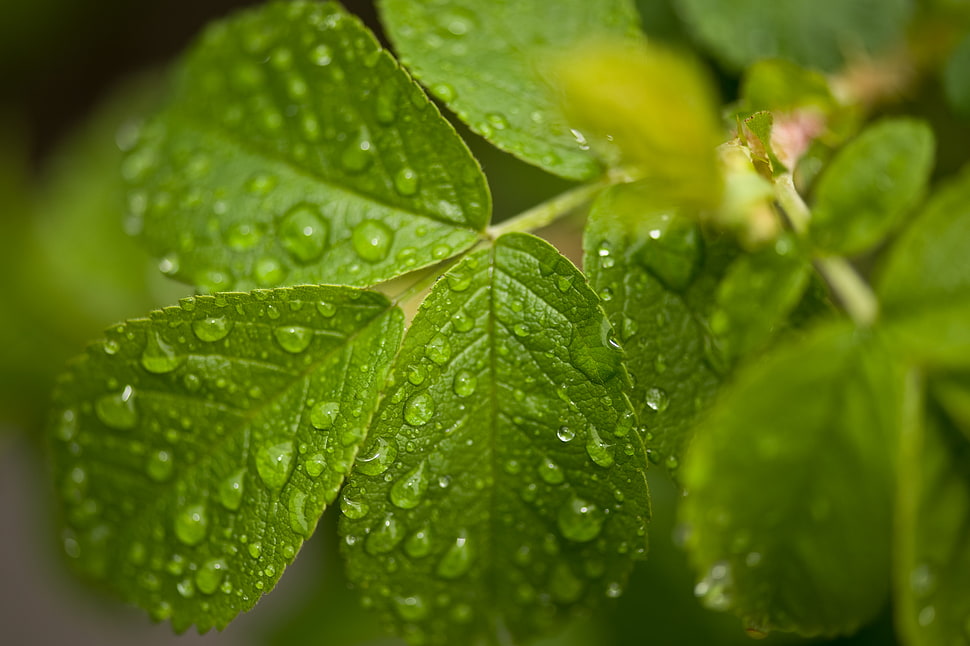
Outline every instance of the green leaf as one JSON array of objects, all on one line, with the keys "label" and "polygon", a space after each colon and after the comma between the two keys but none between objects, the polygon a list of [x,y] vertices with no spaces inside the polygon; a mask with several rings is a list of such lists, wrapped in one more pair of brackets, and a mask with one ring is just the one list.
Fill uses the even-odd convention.
[{"label": "green leaf", "polygon": [[970,368],[970,327],[967,323],[970,319],[970,298],[963,296],[951,303],[925,308],[918,308],[889,317],[882,325],[883,333],[894,346],[896,353],[919,365],[929,368]]},{"label": "green leaf", "polygon": [[954,111],[965,117],[970,117],[970,33],[959,42],[950,55],[943,70],[943,87],[947,100]]},{"label": "green leaf", "polygon": [[894,245],[878,282],[878,290],[885,314],[895,316],[904,315],[918,307],[939,306],[951,306],[967,302],[970,297],[970,256],[967,252],[967,246],[970,241],[970,166],[960,174],[936,190],[920,213]]},{"label": "green leaf", "polygon": [[131,185],[132,227],[162,262],[162,270],[210,291],[306,283],[373,284],[460,252],[478,239],[489,218],[490,199],[481,170],[451,126],[360,22],[332,2],[273,3],[211,26],[181,64],[170,107],[146,127],[139,143],[122,168]]},{"label": "green leaf", "polygon": [[710,325],[722,354],[732,362],[766,346],[775,332],[784,327],[787,317],[798,304],[806,290],[811,273],[811,266],[797,247],[797,242],[790,237],[784,235],[772,245],[753,253],[742,255],[731,264],[717,289],[714,309],[710,316]]},{"label": "green leaf", "polygon": [[964,371],[954,373],[934,374],[929,383],[931,395],[952,422],[958,428],[970,439],[970,372]]},{"label": "green leaf", "polygon": [[704,44],[727,66],[738,70],[760,59],[785,58],[805,66],[833,72],[841,66],[845,52],[877,54],[901,41],[911,10],[911,0],[788,0],[772,2],[761,0],[677,0],[681,15],[695,36]]},{"label": "green leaf", "polygon": [[394,382],[383,400],[368,439],[342,497],[342,531],[350,575],[369,602],[379,608],[410,642],[433,644],[472,644],[475,636],[507,632],[516,643],[556,624],[560,610],[621,593],[634,559],[644,557],[649,508],[642,441],[625,391],[629,380],[606,318],[580,272],[549,245],[526,234],[510,234],[464,260],[439,282],[418,312],[395,365]]},{"label": "green leaf", "polygon": [[877,345],[846,325],[823,328],[742,372],[700,425],[685,461],[683,479],[687,492],[680,514],[689,534],[687,545],[695,570],[704,574],[694,591],[711,609],[732,610],[757,632],[794,631],[807,635],[851,633],[880,610],[888,593],[897,412],[897,372]]},{"label": "green leaf", "polygon": [[440,2],[405,0],[383,0],[379,4],[386,29],[405,65],[467,124],[492,143],[527,162],[569,179],[589,179],[601,171],[582,133],[568,124],[547,79],[558,57],[588,39],[597,37],[620,42],[635,42],[642,37],[635,8],[630,0],[571,0],[557,2],[554,7],[540,1],[494,3],[477,0],[447,0]]},{"label": "green leaf", "polygon": [[721,373],[727,366],[708,327],[708,316],[718,282],[735,253],[734,246],[718,240],[708,245],[691,215],[673,207],[649,182],[616,186],[604,192],[592,208],[584,235],[584,266],[592,287],[597,291],[627,354],[629,368],[635,379],[631,399],[645,429],[649,460],[675,474],[690,436],[696,415],[708,406],[721,381]]},{"label": "green leaf", "polygon": [[923,198],[934,162],[935,150],[933,134],[928,125],[921,121],[907,118],[886,119],[868,128],[839,152],[820,177],[816,188],[810,232],[813,241],[822,249],[833,254],[852,255],[873,247],[902,223],[905,217]]},{"label": "green leaf", "polygon": [[64,549],[82,574],[101,581],[126,600],[149,610],[155,619],[170,618],[177,631],[195,623],[200,631],[223,626],[271,589],[336,494],[352,464],[402,332],[403,314],[380,295],[344,287],[307,287],[183,299],[181,304],[111,328],[104,341],[89,348],[59,380],[50,430],[54,470],[65,509]]},{"label": "green leaf", "polygon": [[787,60],[781,59],[759,60],[745,70],[739,92],[744,109],[748,111],[779,111],[788,112],[798,109],[811,108],[826,114],[836,109],[837,103],[832,94],[826,77],[818,71],[807,69]]},{"label": "green leaf", "polygon": [[896,561],[895,596],[897,604],[896,621],[901,635],[910,646],[930,646],[965,643],[970,627],[970,596],[967,592],[966,583],[970,570],[970,444],[951,419],[932,401],[924,403],[916,400],[903,433],[900,475]]}]

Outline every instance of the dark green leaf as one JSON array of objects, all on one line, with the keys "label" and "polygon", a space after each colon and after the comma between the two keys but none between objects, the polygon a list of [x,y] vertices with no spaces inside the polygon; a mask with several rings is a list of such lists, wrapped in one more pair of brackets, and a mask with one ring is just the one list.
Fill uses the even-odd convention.
[{"label": "dark green leaf", "polygon": [[366,598],[399,626],[399,634],[418,644],[471,644],[476,636],[507,633],[516,643],[552,626],[563,609],[621,593],[634,559],[644,557],[649,509],[645,473],[646,461],[634,414],[624,393],[629,379],[622,365],[622,353],[610,337],[610,325],[579,271],[547,244],[523,233],[501,237],[492,248],[471,255],[439,281],[412,324],[395,367],[394,379],[342,498],[342,530],[350,574]]},{"label": "dark green leaf", "polygon": [[703,575],[694,591],[709,608],[733,611],[757,632],[794,631],[807,635],[851,633],[878,612],[888,594],[898,391],[896,371],[875,344],[847,326],[821,328],[796,345],[780,351],[742,373],[718,401],[699,428],[685,460],[683,479],[687,492],[680,514],[689,534],[687,545],[694,568]]},{"label": "dark green leaf", "polygon": [[698,39],[706,45],[728,66],[739,69],[760,59],[771,58],[785,58],[805,66],[833,70],[841,66],[845,52],[862,52],[876,54],[900,42],[911,10],[911,0],[784,0],[769,2],[762,0],[677,0],[681,15]]},{"label": "dark green leaf", "polygon": [[718,283],[734,253],[734,247],[719,240],[708,246],[696,222],[665,201],[649,183],[617,186],[604,192],[593,206],[584,236],[584,265],[592,286],[598,293],[627,354],[629,368],[635,379],[631,400],[647,430],[646,441],[650,460],[675,473],[690,436],[696,414],[706,408],[718,387],[726,364],[708,327],[708,316]]},{"label": "dark green leaf", "polygon": [[528,162],[561,176],[576,179],[590,178],[598,174],[600,169],[583,135],[568,124],[547,81],[557,58],[585,40],[598,37],[615,41],[635,42],[640,36],[637,13],[630,0],[567,0],[552,4],[538,0],[503,3],[483,2],[479,0],[447,0],[440,2],[405,0],[384,0],[380,3],[384,23],[404,64],[474,130],[499,147]]},{"label": "dark green leaf", "polygon": [[481,171],[462,141],[419,89],[361,23],[334,3],[294,2],[269,4],[210,27],[181,66],[170,107],[144,129],[138,146],[128,155],[123,170],[131,186],[132,226],[153,252],[162,257],[162,270],[210,291],[304,283],[373,284],[460,252],[477,240],[489,217],[489,196]]},{"label": "dark green leaf", "polygon": [[970,33],[959,42],[947,61],[943,71],[943,84],[946,97],[954,111],[966,117],[970,117]]},{"label": "dark green leaf", "polygon": [[273,587],[314,527],[325,506],[332,502],[352,463],[402,332],[403,314],[379,294],[338,287],[301,287],[297,288],[184,299],[181,304],[117,326],[79,358],[59,380],[50,432],[55,474],[66,510],[65,551],[81,572],[104,583],[123,598],[149,610],[156,619],[170,618],[177,631],[195,623],[200,631],[224,626],[239,612],[250,608]]},{"label": "dark green leaf", "polygon": [[970,574],[970,443],[943,411],[932,400],[924,406],[916,400],[903,431],[899,496],[895,592],[898,605],[896,619],[901,635],[910,646],[933,646],[965,643],[970,629],[970,598],[965,584]]},{"label": "dark green leaf", "polygon": [[954,373],[934,374],[930,382],[930,391],[934,400],[944,411],[953,424],[970,438],[970,372],[963,371]]},{"label": "dark green leaf", "polygon": [[839,152],[820,177],[816,188],[810,232],[814,243],[826,252],[844,255],[856,254],[874,246],[902,223],[906,215],[917,205],[924,195],[934,161],[935,146],[932,131],[924,122],[906,118],[888,119],[868,128]]}]

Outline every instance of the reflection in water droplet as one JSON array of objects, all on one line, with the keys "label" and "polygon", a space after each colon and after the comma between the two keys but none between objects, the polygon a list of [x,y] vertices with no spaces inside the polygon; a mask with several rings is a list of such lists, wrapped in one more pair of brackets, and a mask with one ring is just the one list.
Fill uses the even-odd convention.
[{"label": "reflection in water droplet", "polygon": [[359,455],[355,464],[355,469],[363,474],[372,476],[382,474],[393,463],[397,455],[397,448],[394,443],[382,437],[378,437],[372,446],[371,450],[368,453]]},{"label": "reflection in water droplet", "polygon": [[99,398],[95,406],[97,416],[105,425],[118,430],[127,430],[132,428],[136,425],[138,417],[135,405],[135,397],[133,388],[129,384],[121,392],[106,395]]},{"label": "reflection in water droplet", "polygon": [[211,558],[204,563],[197,572],[195,578],[195,583],[198,589],[204,594],[211,595],[217,590],[224,576],[227,567],[225,561],[220,558]]},{"label": "reflection in water droplet", "polygon": [[418,506],[428,487],[428,476],[426,472],[426,464],[423,460],[418,466],[407,473],[393,484],[390,491],[390,500],[396,506],[403,509],[411,509]]},{"label": "reflection in water droplet", "polygon": [[604,442],[595,426],[590,425],[587,430],[587,436],[586,449],[589,456],[592,461],[599,466],[607,468],[613,465],[614,461],[614,454],[613,447]]},{"label": "reflection in water droplet", "polygon": [[360,173],[369,167],[373,162],[375,154],[375,149],[366,130],[362,129],[358,136],[347,145],[342,154],[340,160],[341,166],[347,171],[351,173]]},{"label": "reflection in water droplet", "polygon": [[455,579],[465,574],[469,569],[472,563],[473,557],[471,546],[466,536],[462,533],[450,546],[439,562],[436,571],[439,576],[446,579]]},{"label": "reflection in water droplet", "polygon": [[303,204],[290,209],[283,217],[279,225],[277,238],[280,244],[293,258],[302,263],[307,263],[317,260],[322,254],[328,243],[329,233],[329,225],[321,218],[318,208]]},{"label": "reflection in water droplet", "polygon": [[394,549],[403,537],[403,529],[393,516],[388,516],[383,520],[370,533],[367,538],[365,544],[365,550],[372,555],[377,555],[386,553]]},{"label": "reflection in water droplet", "polygon": [[567,426],[564,425],[559,428],[557,432],[557,436],[562,442],[567,443],[571,441],[575,436],[575,432]]},{"label": "reflection in water droplet", "polygon": [[337,402],[319,402],[312,407],[310,414],[310,422],[316,429],[325,430],[332,428],[339,413],[341,405]]},{"label": "reflection in water droplet", "polygon": [[255,460],[258,474],[266,486],[272,490],[281,490],[289,478],[292,470],[295,454],[292,440],[273,444],[265,445],[256,452]]},{"label": "reflection in water droplet", "polygon": [[369,505],[362,500],[356,500],[352,498],[345,492],[340,501],[341,512],[348,518],[352,520],[358,520],[365,517],[369,512]]},{"label": "reflection in water droplet", "polygon": [[555,485],[560,484],[566,479],[562,468],[551,459],[544,457],[540,462],[538,468],[538,472],[542,480],[549,484]]},{"label": "reflection in water droplet", "polygon": [[312,329],[300,326],[291,325],[279,327],[274,329],[274,336],[279,344],[285,351],[295,354],[302,352],[307,349],[313,339],[314,334]]},{"label": "reflection in water droplet", "polygon": [[420,180],[416,171],[409,167],[403,167],[395,174],[394,181],[395,188],[400,195],[405,196],[411,196],[418,192]]},{"label": "reflection in water droplet", "polygon": [[557,518],[559,528],[565,538],[577,542],[587,542],[596,538],[599,534],[605,520],[605,514],[597,506],[582,499],[573,497],[559,511]]},{"label": "reflection in water droplet", "polygon": [[155,374],[162,374],[174,371],[185,361],[185,356],[179,354],[167,343],[161,337],[157,330],[150,330],[147,336],[146,344],[141,357],[141,364],[148,371]]},{"label": "reflection in water droplet", "polygon": [[452,350],[450,342],[447,337],[441,334],[437,334],[428,342],[425,348],[425,354],[430,360],[439,365],[445,364],[451,357]]},{"label": "reflection in water droplet", "polygon": [[667,394],[663,389],[657,388],[649,388],[645,395],[645,402],[650,409],[659,412],[665,411],[669,405],[669,398]]},{"label": "reflection in water droplet", "polygon": [[244,483],[245,469],[240,469],[223,480],[219,486],[218,495],[220,503],[228,510],[234,511],[239,509],[244,491]]},{"label": "reflection in water droplet", "polygon": [[431,395],[426,392],[422,392],[412,396],[405,405],[403,414],[405,422],[413,426],[420,426],[426,424],[433,417],[435,410],[435,403]]},{"label": "reflection in water droplet", "polygon": [[174,528],[176,536],[181,542],[189,546],[194,546],[201,542],[206,536],[208,527],[208,519],[206,509],[203,504],[193,504],[182,509],[175,515]]},{"label": "reflection in water droplet", "polygon": [[351,240],[355,253],[364,261],[374,263],[382,261],[387,257],[393,243],[394,235],[390,228],[381,222],[374,220],[364,220],[353,229]]},{"label": "reflection in water droplet", "polygon": [[733,585],[733,578],[730,565],[727,561],[718,561],[711,568],[705,577],[695,585],[694,592],[695,596],[701,599],[702,604],[709,609],[717,611],[729,610],[733,602],[731,596]]},{"label": "reflection in water droplet", "polygon": [[455,374],[453,382],[453,389],[456,395],[460,397],[467,397],[474,393],[477,386],[477,377],[469,371],[462,370]]},{"label": "reflection in water droplet", "polygon": [[232,321],[223,317],[210,317],[194,321],[192,325],[195,335],[201,340],[205,342],[216,342],[226,337],[232,329],[233,325]]}]

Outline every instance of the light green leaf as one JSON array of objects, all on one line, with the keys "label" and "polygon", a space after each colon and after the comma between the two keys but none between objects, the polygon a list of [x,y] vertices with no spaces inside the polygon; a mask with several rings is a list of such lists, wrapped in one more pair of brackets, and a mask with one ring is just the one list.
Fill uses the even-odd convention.
[{"label": "light green leaf", "polygon": [[82,574],[102,582],[126,600],[147,609],[157,620],[170,618],[177,631],[194,623],[200,631],[223,626],[271,590],[335,496],[352,464],[403,330],[403,314],[380,295],[344,287],[307,287],[183,299],[181,305],[153,313],[151,318],[128,321],[109,330],[105,339],[75,361],[58,382],[49,432],[54,471],[65,510],[64,550]]},{"label": "light green leaf", "polygon": [[970,368],[970,298],[962,296],[952,303],[922,308],[918,308],[889,317],[882,325],[883,333],[894,346],[896,353],[919,365],[929,368]]},{"label": "light green leaf", "polygon": [[373,284],[455,254],[474,243],[487,223],[491,201],[479,167],[456,132],[360,22],[333,2],[274,3],[211,26],[181,64],[170,107],[146,127],[136,148],[127,156],[123,170],[131,186],[132,229],[162,261],[162,270],[209,291],[306,283]]},{"label": "light green leaf", "polygon": [[953,110],[964,117],[970,117],[970,32],[956,46],[947,61],[943,70],[943,85],[946,97]]},{"label": "light green leaf", "polygon": [[770,2],[762,0],[676,0],[681,15],[695,36],[729,67],[740,69],[760,59],[771,58],[786,58],[804,66],[833,71],[843,65],[843,57],[846,52],[876,55],[901,41],[912,6],[911,0],[777,0]]},{"label": "light green leaf", "polygon": [[642,441],[625,391],[629,380],[606,318],[580,272],[549,245],[526,234],[510,234],[464,260],[438,283],[417,314],[395,366],[394,379],[342,497],[341,531],[350,574],[368,603],[378,607],[410,642],[433,644],[471,644],[481,635],[506,634],[517,643],[557,623],[561,610],[621,593],[634,560],[645,555],[649,509]]},{"label": "light green leaf", "polygon": [[604,192],[593,206],[584,235],[584,266],[592,287],[597,291],[629,358],[628,366],[635,379],[631,399],[647,431],[646,440],[649,459],[675,474],[690,436],[695,416],[709,405],[727,365],[708,326],[708,317],[720,278],[736,252],[733,245],[718,240],[708,245],[695,221],[680,209],[672,208],[656,188],[647,183],[617,186]]},{"label": "light green leaf", "polygon": [[744,371],[719,399],[699,428],[684,464],[683,481],[687,491],[680,513],[689,534],[687,546],[694,569],[703,575],[694,592],[712,609],[733,611],[757,632],[794,631],[808,636],[852,633],[881,608],[888,594],[898,393],[897,372],[876,344],[848,326],[823,328]]},{"label": "light green leaf", "polygon": [[931,306],[951,306],[967,302],[970,297],[970,255],[967,251],[970,240],[970,166],[935,191],[921,212],[894,245],[878,282],[878,290],[885,313],[892,316],[905,315],[915,308]]},{"label": "light green leaf", "polygon": [[826,252],[843,255],[855,254],[873,247],[902,223],[905,217],[923,198],[934,162],[935,148],[933,133],[925,122],[907,118],[896,118],[882,121],[868,128],[839,152],[820,177],[816,188],[810,232],[813,242]]},{"label": "light green leaf", "polygon": [[403,63],[471,128],[497,146],[530,163],[567,178],[584,179],[596,176],[601,170],[582,133],[566,121],[547,79],[559,56],[588,39],[599,37],[617,42],[635,42],[642,37],[635,8],[630,0],[567,0],[552,4],[538,0],[496,3],[477,0],[447,0],[438,3],[425,0],[381,0],[383,22]]},{"label": "light green leaf", "polygon": [[790,112],[796,109],[814,109],[826,114],[836,109],[837,103],[832,94],[826,77],[820,72],[802,67],[790,61],[782,59],[767,59],[758,61],[745,70],[739,92],[744,109],[748,111],[775,111]]},{"label": "light green leaf", "polygon": [[905,426],[901,447],[895,591],[897,605],[896,622],[901,635],[910,646],[930,646],[965,643],[970,627],[970,598],[965,587],[970,570],[970,443],[935,401],[913,402],[909,421]]}]

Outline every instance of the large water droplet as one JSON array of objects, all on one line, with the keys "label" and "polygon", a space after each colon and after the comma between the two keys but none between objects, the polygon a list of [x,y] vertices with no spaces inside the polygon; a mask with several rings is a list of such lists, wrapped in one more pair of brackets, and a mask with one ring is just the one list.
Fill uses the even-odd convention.
[{"label": "large water droplet", "polygon": [[577,542],[587,542],[593,540],[599,535],[606,517],[604,513],[597,506],[582,499],[574,497],[567,501],[565,505],[560,508],[557,519],[559,528],[565,538]]},{"label": "large water droplet", "polygon": [[447,337],[441,334],[437,334],[426,344],[425,353],[430,360],[439,365],[445,364],[451,357],[452,351],[450,342]]},{"label": "large water droplet", "polygon": [[365,517],[369,512],[369,506],[364,500],[357,500],[351,497],[345,492],[340,501],[340,507],[343,514],[348,518],[352,520],[358,520]]},{"label": "large water droplet", "polygon": [[258,259],[253,268],[253,276],[258,284],[264,286],[269,287],[276,286],[282,283],[286,275],[286,269],[281,264],[278,259],[270,256],[266,256]]},{"label": "large water droplet", "polygon": [[217,590],[225,574],[227,566],[225,561],[220,558],[212,558],[205,561],[196,573],[195,580],[196,587],[204,594],[211,595]]},{"label": "large water droplet", "polygon": [[299,489],[293,489],[287,506],[289,518],[289,523],[292,530],[299,535],[309,538],[312,533],[311,522],[307,515],[306,506],[307,494]]},{"label": "large water droplet", "polygon": [[419,465],[395,482],[390,491],[390,500],[396,506],[403,509],[411,509],[418,506],[428,486],[428,476],[426,472],[426,464],[423,460]]},{"label": "large water droplet", "polygon": [[202,504],[193,504],[178,511],[175,517],[174,526],[176,537],[183,543],[189,546],[194,546],[201,542],[206,536],[208,527],[208,519],[206,507]]},{"label": "large water droplet", "polygon": [[353,229],[352,236],[352,244],[355,252],[362,259],[368,262],[374,263],[382,261],[387,257],[393,243],[394,234],[388,226],[379,221],[373,220],[364,220]]},{"label": "large water droplet", "polygon": [[477,386],[477,377],[469,371],[462,370],[455,374],[453,382],[453,389],[456,395],[460,397],[467,397],[474,393]]},{"label": "large water droplet", "polygon": [[398,452],[395,444],[382,437],[378,437],[368,453],[359,456],[355,464],[356,470],[366,475],[378,475],[384,472],[395,460]]},{"label": "large water droplet", "polygon": [[448,579],[455,579],[465,574],[469,569],[473,560],[473,556],[470,544],[466,536],[460,535],[451,545],[440,560],[436,569],[438,576]]},{"label": "large water droplet", "polygon": [[548,457],[544,457],[540,462],[538,468],[538,472],[541,479],[547,483],[553,485],[561,484],[565,479],[565,475],[561,467]]},{"label": "large water droplet", "polygon": [[170,452],[166,450],[159,450],[150,454],[147,463],[147,472],[150,478],[156,482],[165,482],[171,475],[174,467],[173,458]]},{"label": "large water droplet", "polygon": [[395,174],[394,181],[395,188],[400,195],[405,196],[411,196],[417,193],[419,187],[420,179],[417,172],[413,168],[407,167],[403,167]]},{"label": "large water droplet", "polygon": [[192,325],[195,335],[201,340],[205,342],[216,342],[226,337],[232,329],[233,325],[232,321],[224,317],[210,317],[194,321]]},{"label": "large water droplet", "polygon": [[590,425],[587,430],[587,436],[586,449],[589,456],[592,461],[599,466],[606,468],[612,466],[614,462],[614,451],[612,446],[604,442],[595,426]]},{"label": "large water droplet", "polygon": [[703,251],[702,246],[702,237],[697,223],[690,219],[661,212],[653,214],[647,214],[639,225],[649,232],[644,238],[646,242],[635,251],[635,260],[670,289],[677,291],[685,289],[692,281],[700,265]]},{"label": "large water droplet", "polygon": [[304,204],[292,208],[283,217],[278,228],[278,239],[280,244],[293,258],[302,263],[308,263],[316,260],[320,257],[327,246],[329,234],[329,226],[326,221],[322,219],[317,208]]},{"label": "large water droplet", "polygon": [[669,407],[669,398],[667,394],[663,389],[657,388],[649,388],[645,394],[645,404],[651,409],[658,412],[663,412]]},{"label": "large water droplet", "polygon": [[310,412],[310,422],[316,429],[325,430],[332,428],[339,413],[341,405],[337,402],[327,402],[320,402],[314,405]]},{"label": "large water droplet", "polygon": [[615,344],[610,344],[611,330],[609,323],[606,319],[601,319],[598,338],[577,334],[569,345],[570,358],[573,364],[595,383],[603,383],[619,371],[621,364],[622,354]]},{"label": "large water droplet", "polygon": [[171,346],[164,341],[156,329],[148,332],[146,344],[141,357],[141,364],[148,371],[155,374],[163,374],[176,370],[185,360],[185,356],[177,353]]},{"label": "large water droplet", "polygon": [[405,404],[403,413],[405,422],[413,426],[420,426],[427,423],[433,417],[435,410],[435,403],[431,395],[426,392],[422,392],[412,396]]},{"label": "large water droplet", "polygon": [[365,543],[365,550],[372,555],[384,554],[393,550],[402,539],[404,530],[393,516],[387,516],[380,524],[370,532]]},{"label": "large water droplet", "polygon": [[244,491],[244,485],[245,469],[240,469],[228,477],[219,484],[218,495],[220,503],[227,509],[233,511],[238,510],[241,504]]},{"label": "large water droplet", "polygon": [[560,441],[567,443],[573,440],[575,436],[575,432],[569,427],[564,425],[557,430],[557,436]]},{"label": "large water droplet", "polygon": [[292,440],[280,443],[263,446],[256,454],[255,459],[258,474],[266,486],[272,490],[281,490],[289,478],[292,470],[295,454]]},{"label": "large water droplet", "polygon": [[106,395],[98,399],[95,406],[97,417],[106,425],[117,430],[127,430],[132,428],[136,425],[138,417],[135,405],[134,389],[129,385],[120,392]]},{"label": "large water droplet", "polygon": [[307,349],[313,339],[314,334],[312,329],[300,326],[292,325],[279,327],[274,329],[274,336],[279,344],[285,351],[295,354],[302,352]]}]

